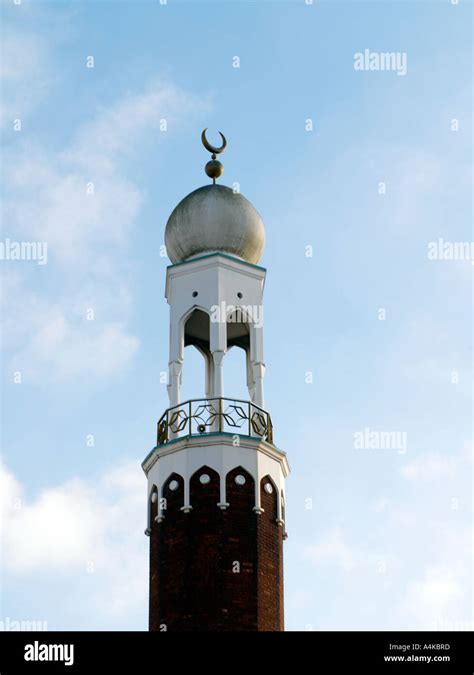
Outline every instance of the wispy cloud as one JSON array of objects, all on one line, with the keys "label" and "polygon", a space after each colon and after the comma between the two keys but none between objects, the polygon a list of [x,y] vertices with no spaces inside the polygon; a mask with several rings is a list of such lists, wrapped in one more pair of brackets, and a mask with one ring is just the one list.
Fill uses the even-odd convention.
[{"label": "wispy cloud", "polygon": [[377,561],[380,561],[380,557],[372,551],[367,551],[355,546],[351,545],[347,542],[341,529],[337,527],[333,530],[329,532],[315,545],[306,547],[304,556],[314,563],[323,566],[329,566],[341,569],[347,573],[359,567],[371,567],[375,568]]},{"label": "wispy cloud", "polygon": [[[3,218],[7,235],[21,240],[47,242],[49,262],[61,276],[67,270],[68,278],[76,279],[75,290],[58,288],[56,298],[41,296],[15,275],[15,283],[8,281],[9,271],[5,276],[11,291],[2,310],[9,317],[7,325],[16,335],[21,334],[24,342],[16,342],[9,364],[10,374],[18,371],[37,381],[64,379],[86,371],[91,376],[106,376],[126,366],[138,348],[138,340],[127,328],[131,305],[126,272],[126,250],[143,201],[143,192],[128,176],[127,161],[131,155],[145,149],[150,133],[163,123],[175,125],[206,108],[207,103],[169,83],[156,82],[136,93],[129,93],[100,111],[76,131],[70,144],[58,152],[25,142],[8,153],[9,172],[4,186],[5,200]],[[85,321],[87,308],[97,311],[97,320]],[[6,342],[13,345],[7,330]]]},{"label": "wispy cloud", "polygon": [[[144,502],[146,483],[138,459],[122,463],[94,480],[73,479],[56,486],[44,489],[33,499],[28,498],[22,485],[14,475],[2,466],[0,472],[3,566],[8,574],[22,579],[24,584],[32,583],[41,574],[52,578],[60,572],[62,580],[81,593],[85,604],[95,608],[95,621],[99,624],[102,617],[126,618],[127,613],[146,606],[147,584],[147,542],[143,533],[145,527]],[[50,597],[49,611],[54,614],[62,601],[60,596]],[[67,620],[73,626],[80,613],[72,611]]]},{"label": "wispy cloud", "polygon": [[[394,484],[390,497],[385,496],[369,504],[360,513],[361,529],[347,515],[343,524],[330,528],[313,544],[304,543],[300,561],[307,561],[324,583],[327,617],[338,616],[338,626],[347,629],[360,629],[362,620],[372,629],[375,620],[382,629],[432,630],[472,630],[471,602],[472,584],[472,516],[470,500],[471,472],[470,441],[444,456],[440,452],[423,453],[400,468],[393,482],[402,480],[402,486]],[[388,606],[391,616],[383,616]],[[338,590],[342,587],[347,591],[342,594]]]},{"label": "wispy cloud", "polygon": [[411,481],[422,480],[448,479],[454,477],[459,465],[459,458],[442,456],[438,453],[428,453],[404,465],[401,469],[401,473],[403,477]]},{"label": "wispy cloud", "polygon": [[129,177],[127,161],[131,154],[146,150],[150,133],[159,140],[160,132],[156,130],[162,120],[174,125],[205,108],[206,103],[170,84],[156,82],[136,93],[129,93],[108,107],[101,110],[75,132],[69,145],[58,152],[50,152],[47,148],[26,142],[12,149],[7,157],[10,168],[5,186],[6,200],[4,218],[6,231],[29,240],[47,241],[51,261],[64,265],[78,264],[99,276],[104,263],[123,249],[142,205],[143,195],[140,189]]},{"label": "wispy cloud", "polygon": [[50,52],[45,39],[37,35],[9,27],[3,30],[0,51],[0,83],[2,94],[0,104],[0,128],[13,127],[14,118],[25,120],[48,92],[55,78],[54,71],[51,67],[50,60]]},{"label": "wispy cloud", "polygon": [[421,570],[417,570],[401,595],[397,611],[398,620],[406,629],[425,630],[473,630],[472,599],[472,528],[471,523],[462,524],[454,520],[449,523],[439,523],[437,528],[440,545],[436,557],[428,561]]}]

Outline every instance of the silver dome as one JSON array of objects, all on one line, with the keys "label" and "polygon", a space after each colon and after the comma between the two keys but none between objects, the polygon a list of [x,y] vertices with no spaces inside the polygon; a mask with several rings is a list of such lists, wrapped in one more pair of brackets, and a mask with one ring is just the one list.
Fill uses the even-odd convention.
[{"label": "silver dome", "polygon": [[214,252],[224,252],[238,257],[256,265],[262,256],[265,243],[265,235],[264,226],[260,216],[252,204],[244,197],[227,186],[212,184],[200,188],[187,195],[174,209],[167,222],[165,234],[165,243],[168,255],[172,263],[178,263],[199,255]]}]

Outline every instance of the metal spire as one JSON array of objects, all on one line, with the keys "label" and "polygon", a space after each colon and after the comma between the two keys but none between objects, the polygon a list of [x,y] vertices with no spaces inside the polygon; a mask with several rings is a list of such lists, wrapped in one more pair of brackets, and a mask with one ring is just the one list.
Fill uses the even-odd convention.
[{"label": "metal spire", "polygon": [[217,178],[223,174],[224,168],[223,164],[216,159],[216,155],[224,152],[227,146],[227,141],[224,135],[219,130],[219,133],[222,139],[222,145],[218,147],[211,145],[207,140],[206,135],[207,128],[201,133],[201,138],[203,145],[208,151],[212,153],[212,159],[205,165],[205,171],[208,176],[213,179],[213,184],[215,184]]}]

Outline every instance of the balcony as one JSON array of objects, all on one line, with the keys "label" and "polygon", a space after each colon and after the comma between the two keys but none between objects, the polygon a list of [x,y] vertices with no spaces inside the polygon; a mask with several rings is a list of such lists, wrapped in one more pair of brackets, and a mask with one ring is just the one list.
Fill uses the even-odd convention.
[{"label": "balcony", "polygon": [[157,426],[157,446],[163,445],[172,440],[192,436],[198,436],[210,433],[228,433],[253,437],[265,440],[273,445],[273,429],[270,414],[250,401],[222,398],[205,399],[189,400],[167,410],[160,419]]}]

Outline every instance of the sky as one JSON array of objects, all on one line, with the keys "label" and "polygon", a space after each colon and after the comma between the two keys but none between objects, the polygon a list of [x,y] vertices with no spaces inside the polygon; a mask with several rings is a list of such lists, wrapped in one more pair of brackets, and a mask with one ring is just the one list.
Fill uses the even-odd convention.
[{"label": "sky", "polygon": [[[183,2],[176,0],[1,2],[2,242],[46,242],[48,260],[0,260],[2,313],[2,462],[1,466],[2,546],[0,621],[42,621],[49,630],[147,630],[148,556],[146,527],[146,480],[140,465],[155,443],[156,422],[168,405],[166,386],[159,381],[168,364],[168,308],[164,295],[167,258],[162,247],[168,214],[187,193],[208,182],[200,133],[207,126],[212,143],[221,129],[228,139],[222,184],[236,185],[261,213],[266,228],[264,317],[266,407],[273,419],[275,444],[287,454],[292,471],[287,481],[287,531],[285,546],[285,610],[287,630],[472,630],[472,260],[448,246],[471,241],[472,91],[472,4],[464,0],[385,1]],[[183,372],[183,398],[204,395],[202,357],[187,348]],[[225,358],[225,393],[246,399],[244,358],[233,350]],[[371,70],[355,69],[357,54],[373,53]],[[399,55],[388,69],[376,68],[379,53]],[[381,433],[392,434],[390,448],[381,441]]]}]

